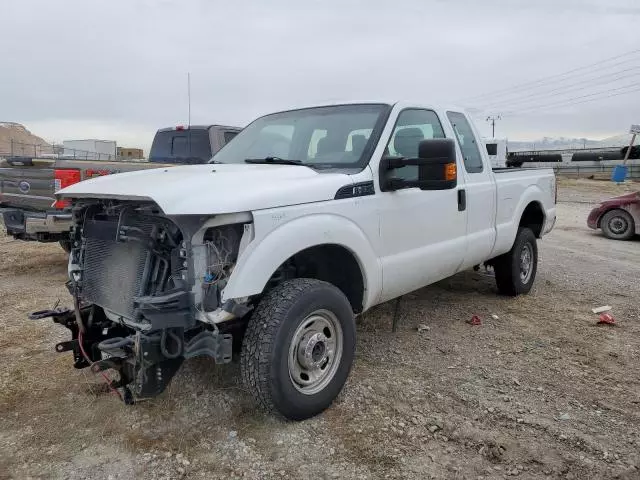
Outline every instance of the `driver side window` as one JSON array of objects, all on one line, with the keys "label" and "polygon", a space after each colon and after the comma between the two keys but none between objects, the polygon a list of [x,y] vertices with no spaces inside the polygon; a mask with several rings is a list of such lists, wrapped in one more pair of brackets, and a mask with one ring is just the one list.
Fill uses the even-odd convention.
[{"label": "driver side window", "polygon": [[[392,135],[385,151],[386,155],[410,158],[416,158],[418,155],[418,147],[420,142],[425,139],[446,138],[442,126],[436,113],[432,110],[412,109],[406,109],[401,112],[397,121]],[[418,166],[405,166],[402,168],[398,169],[393,172],[393,177],[403,179],[411,179],[417,177]]]}]

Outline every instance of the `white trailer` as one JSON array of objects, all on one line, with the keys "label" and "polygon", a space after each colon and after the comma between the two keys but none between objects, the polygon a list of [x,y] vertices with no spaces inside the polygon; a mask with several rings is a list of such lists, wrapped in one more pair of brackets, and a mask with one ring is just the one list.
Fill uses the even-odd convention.
[{"label": "white trailer", "polygon": [[486,150],[489,157],[492,168],[502,168],[506,166],[507,148],[507,139],[485,138],[484,137],[483,141]]},{"label": "white trailer", "polygon": [[82,140],[67,140],[63,141],[64,150],[63,155],[66,158],[71,158],[91,160],[115,160],[117,153],[117,146],[115,141],[108,140],[88,139]]}]

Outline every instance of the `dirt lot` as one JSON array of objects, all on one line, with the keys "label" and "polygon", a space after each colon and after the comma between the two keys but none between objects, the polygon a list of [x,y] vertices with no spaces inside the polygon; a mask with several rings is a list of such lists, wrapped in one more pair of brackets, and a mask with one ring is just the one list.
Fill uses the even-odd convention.
[{"label": "dirt lot", "polygon": [[[302,423],[287,423],[258,413],[248,394],[241,389],[237,366],[215,369],[209,360],[186,362],[163,397],[131,407],[123,406],[90,372],[73,370],[70,354],[55,354],[52,345],[67,338],[66,330],[48,321],[28,321],[26,315],[31,311],[71,301],[64,288],[66,256],[57,245],[29,244],[0,238],[0,478],[128,479],[133,478],[416,478],[599,478],[640,478],[640,241],[613,242],[586,228],[585,221],[591,203],[624,189],[604,182],[563,181],[557,229],[540,243],[540,268],[533,293],[517,299],[497,297],[492,277],[471,271],[409,295],[403,300],[398,333],[391,333],[392,303],[379,306],[358,319],[357,359],[346,388],[335,405],[319,417]],[[617,326],[598,326],[590,308],[612,304]],[[474,313],[483,317],[482,327],[465,323]],[[421,323],[429,328],[418,333]]]}]

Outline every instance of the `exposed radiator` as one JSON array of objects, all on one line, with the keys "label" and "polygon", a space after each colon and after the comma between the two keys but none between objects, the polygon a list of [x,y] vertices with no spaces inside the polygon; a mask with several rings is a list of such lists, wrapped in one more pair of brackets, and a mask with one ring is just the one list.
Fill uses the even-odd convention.
[{"label": "exposed radiator", "polygon": [[[85,301],[93,303],[128,319],[134,319],[133,298],[145,294],[144,290],[152,255],[145,243],[133,240],[122,242],[116,241],[118,221],[98,220],[87,218],[84,227],[85,247],[83,271],[82,297]],[[148,236],[153,228],[153,223],[139,217],[129,216],[126,220],[126,225],[138,228]]]}]

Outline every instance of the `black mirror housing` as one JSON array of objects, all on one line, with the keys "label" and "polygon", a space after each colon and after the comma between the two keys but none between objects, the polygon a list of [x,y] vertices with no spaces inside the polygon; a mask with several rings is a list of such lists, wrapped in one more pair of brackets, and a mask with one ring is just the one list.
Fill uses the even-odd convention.
[{"label": "black mirror housing", "polygon": [[[390,157],[385,157],[381,159],[379,171],[380,179],[380,186],[382,191],[390,191],[407,188],[419,188],[423,190],[442,190],[455,188],[457,184],[457,173],[455,143],[453,139],[443,138],[445,139],[431,139],[421,141],[418,148],[418,158]],[[408,180],[391,177],[391,171],[410,165],[418,165],[418,178]]]},{"label": "black mirror housing", "polygon": [[457,172],[455,143],[453,139],[444,138],[438,139],[424,140],[420,142],[418,150],[418,158],[427,161],[419,166],[419,188],[423,190],[438,190],[451,189],[457,187]]}]

